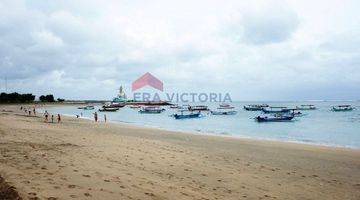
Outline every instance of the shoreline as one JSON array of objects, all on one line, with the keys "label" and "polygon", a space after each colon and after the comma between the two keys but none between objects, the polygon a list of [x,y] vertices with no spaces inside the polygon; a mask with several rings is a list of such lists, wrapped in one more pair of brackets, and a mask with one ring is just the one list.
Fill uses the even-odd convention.
[{"label": "shoreline", "polygon": [[3,140],[0,144],[0,175],[25,199],[140,199],[173,199],[174,195],[180,199],[316,199],[360,199],[360,150],[299,144],[284,142],[258,141],[248,139],[237,139],[226,137],[200,135],[135,126],[130,124],[112,123],[96,123],[90,120],[64,116],[61,123],[44,123],[43,117],[28,116],[14,107],[8,106],[9,112],[4,112],[0,105],[0,136]]},{"label": "shoreline", "polygon": [[[260,141],[271,142],[288,143],[293,144],[306,145],[324,147],[342,149],[360,150],[360,147],[352,146],[341,145],[321,143],[301,141],[297,140],[286,140],[266,138],[255,137],[251,137],[238,135],[234,135],[230,133],[228,134],[214,133],[192,130],[194,131],[186,130],[175,130],[170,128],[166,128],[162,127],[143,124],[141,124],[134,122],[128,122],[113,120],[109,120],[108,118],[107,123],[112,123],[116,124],[116,123],[124,125],[128,125],[133,126],[137,128],[144,128],[155,129],[163,131],[169,131],[174,133],[187,134],[206,136],[215,137],[225,138],[229,138],[239,140],[248,140],[254,142]],[[68,117],[76,118],[76,115],[72,114],[61,114]],[[93,119],[89,117],[79,117],[79,119],[90,120],[88,121],[93,121]],[[74,105],[62,105],[65,106],[76,106]],[[52,106],[50,107],[56,107],[56,105]],[[103,124],[103,121],[99,122]]]}]

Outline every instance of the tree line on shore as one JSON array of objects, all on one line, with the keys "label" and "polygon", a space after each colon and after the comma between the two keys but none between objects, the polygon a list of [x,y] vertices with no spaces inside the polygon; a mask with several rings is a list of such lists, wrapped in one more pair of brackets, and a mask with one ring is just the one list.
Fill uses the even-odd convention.
[{"label": "tree line on shore", "polygon": [[[30,103],[35,101],[35,95],[31,94],[32,93],[20,94],[16,92],[12,93],[4,93],[4,92],[0,94],[0,103]],[[39,97],[39,101],[44,102],[55,102],[54,96],[51,94],[47,94],[49,95],[42,95]],[[61,102],[65,101],[65,99],[57,98],[58,103],[59,102]]]}]

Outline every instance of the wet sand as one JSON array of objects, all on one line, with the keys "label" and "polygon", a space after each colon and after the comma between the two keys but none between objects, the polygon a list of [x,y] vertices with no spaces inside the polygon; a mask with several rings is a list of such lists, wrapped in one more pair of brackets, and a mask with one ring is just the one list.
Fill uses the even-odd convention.
[{"label": "wet sand", "polygon": [[63,117],[63,123],[45,123],[43,117],[27,116],[19,110],[19,106],[0,106],[0,176],[16,189],[24,199],[360,199],[360,150],[327,147],[299,144],[204,136],[139,127],[124,124],[98,123],[86,120],[67,117]]}]

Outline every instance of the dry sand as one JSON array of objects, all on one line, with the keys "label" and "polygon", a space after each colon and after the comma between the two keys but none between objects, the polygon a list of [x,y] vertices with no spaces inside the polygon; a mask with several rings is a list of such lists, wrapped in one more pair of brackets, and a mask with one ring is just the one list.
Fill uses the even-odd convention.
[{"label": "dry sand", "polygon": [[194,135],[120,124],[100,123],[75,118],[63,117],[63,123],[44,123],[43,118],[27,116],[19,110],[19,106],[0,106],[0,174],[11,185],[15,186],[20,195],[25,199],[189,199],[360,199],[360,150],[356,150],[277,142],[261,141]]}]

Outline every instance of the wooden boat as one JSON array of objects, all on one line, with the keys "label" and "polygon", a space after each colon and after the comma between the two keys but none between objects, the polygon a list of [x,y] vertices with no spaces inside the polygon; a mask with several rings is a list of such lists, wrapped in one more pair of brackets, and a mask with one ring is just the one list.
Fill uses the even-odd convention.
[{"label": "wooden boat", "polygon": [[297,109],[288,109],[291,111],[291,115],[293,115],[295,117],[301,117],[307,115],[301,112]]},{"label": "wooden boat", "polygon": [[316,110],[316,107],[313,105],[302,105],[300,106],[296,106],[296,109],[299,110]]},{"label": "wooden boat", "polygon": [[262,111],[263,108],[270,107],[266,104],[262,104],[260,105],[256,104],[252,104],[250,105],[244,106],[244,109],[248,111]]},{"label": "wooden boat", "polygon": [[119,110],[119,108],[111,107],[106,107],[98,110],[100,111],[98,112],[115,112]]},{"label": "wooden boat", "polygon": [[129,108],[136,109],[141,108],[141,106],[139,105],[130,105]]},{"label": "wooden boat", "polygon": [[89,110],[93,110],[94,108],[94,106],[84,106],[82,107],[78,107],[78,109]]},{"label": "wooden boat", "polygon": [[178,105],[174,104],[175,105],[171,105],[170,108],[172,109],[176,109],[180,108]]},{"label": "wooden boat", "polygon": [[270,117],[264,116],[258,116],[254,119],[258,122],[283,122],[290,121],[295,117],[292,115],[275,115]]},{"label": "wooden boat", "polygon": [[216,109],[218,110],[212,111],[211,110],[211,114],[214,115],[233,115],[237,114],[237,111],[233,109],[236,107],[231,106],[228,104],[225,105],[223,104],[221,105]]},{"label": "wooden boat", "polygon": [[196,113],[194,113],[184,114],[182,111],[181,114],[175,114],[172,116],[176,119],[184,119],[197,118],[201,117],[201,113],[200,112]]},{"label": "wooden boat", "polygon": [[236,115],[237,113],[237,111],[233,110],[219,110],[215,111],[211,111],[211,114],[214,115]]},{"label": "wooden boat", "polygon": [[272,113],[288,113],[292,110],[290,109],[289,109],[286,107],[270,107],[266,108],[262,108],[262,111],[267,114]]},{"label": "wooden boat", "polygon": [[332,111],[338,112],[345,111],[352,111],[354,108],[350,105],[337,105],[339,106],[334,106],[332,107]]},{"label": "wooden boat", "polygon": [[207,106],[203,105],[200,105],[196,106],[189,106],[188,109],[190,111],[208,111],[209,110]]},{"label": "wooden boat", "polygon": [[142,107],[139,111],[139,113],[155,114],[158,114],[163,112],[164,111],[166,110],[157,106],[149,106],[147,107]]}]

